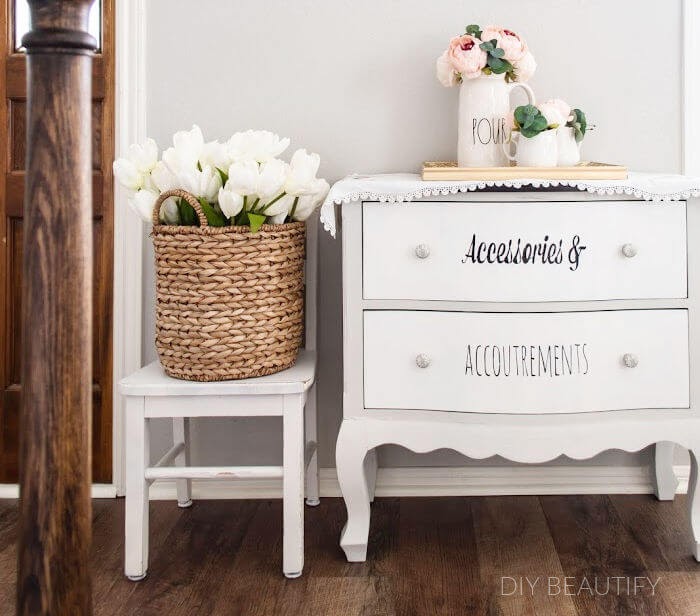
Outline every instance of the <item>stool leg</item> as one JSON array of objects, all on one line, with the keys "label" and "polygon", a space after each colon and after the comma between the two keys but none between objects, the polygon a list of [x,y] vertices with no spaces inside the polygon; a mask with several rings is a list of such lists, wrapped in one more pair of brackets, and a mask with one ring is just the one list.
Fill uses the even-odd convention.
[{"label": "stool leg", "polygon": [[283,435],[283,572],[287,578],[298,578],[302,573],[304,557],[303,548],[303,533],[304,463],[304,394],[290,394],[284,396]]},{"label": "stool leg", "polygon": [[148,496],[149,485],[145,478],[145,471],[150,462],[149,425],[144,413],[145,402],[143,397],[127,397],[125,413],[126,470],[125,527],[125,574],[130,580],[137,581],[143,579],[146,575],[148,566],[149,504]]},{"label": "stool leg", "polygon": [[317,394],[315,383],[309,390],[305,406],[305,438],[307,447],[313,446],[313,451],[306,469],[306,504],[309,506],[316,506],[320,504],[319,493],[318,445],[317,430]]},{"label": "stool leg", "polygon": [[[173,419],[173,444],[180,442],[184,442],[184,449],[175,459],[175,465],[181,467],[186,467],[190,465],[190,419],[178,417]],[[186,508],[192,506],[191,491],[191,479],[176,479],[178,508]]]}]

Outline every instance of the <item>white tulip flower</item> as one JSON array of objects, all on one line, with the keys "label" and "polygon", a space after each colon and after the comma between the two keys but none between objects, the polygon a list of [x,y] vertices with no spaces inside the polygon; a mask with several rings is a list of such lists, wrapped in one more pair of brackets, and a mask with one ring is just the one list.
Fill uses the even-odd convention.
[{"label": "white tulip flower", "polygon": [[163,161],[159,161],[151,172],[150,178],[155,188],[162,192],[174,189],[179,188],[179,182],[176,176]]},{"label": "white tulip flower", "polygon": [[289,165],[280,159],[271,159],[260,166],[256,190],[255,194],[259,197],[261,201],[268,201],[282,192],[289,172]]},{"label": "white tulip flower", "polygon": [[283,224],[287,216],[287,211],[280,213],[273,216],[269,217],[268,222],[268,224]]},{"label": "white tulip flower", "polygon": [[280,139],[279,136],[269,131],[259,130],[249,130],[244,132],[240,132],[233,135],[227,144],[228,153],[234,161],[253,160],[260,163],[273,159],[280,155],[288,147],[290,142],[289,138]]},{"label": "white tulip flower", "polygon": [[113,169],[115,177],[122,185],[131,190],[139,190],[144,187],[148,176],[157,163],[158,157],[158,147],[154,140],[149,138],[142,144],[133,144],[129,148],[126,156],[116,160],[113,164]]},{"label": "white tulip flower", "polygon": [[228,152],[227,146],[217,141],[211,141],[203,145],[202,151],[199,160],[202,167],[207,166],[218,168],[225,172],[233,162]]},{"label": "white tulip flower", "polygon": [[152,219],[154,206],[158,196],[157,192],[145,189],[140,189],[129,200],[129,205],[146,221],[151,221]]},{"label": "white tulip flower", "polygon": [[243,207],[244,199],[243,195],[236,192],[230,187],[230,180],[225,186],[219,190],[218,197],[218,202],[222,212],[228,218],[233,218],[240,213]]},{"label": "white tulip flower", "polygon": [[327,181],[319,178],[316,182],[316,189],[314,193],[310,195],[304,195],[299,197],[296,207],[293,212],[290,209],[290,215],[293,221],[305,221],[322,202],[328,193],[330,187]]},{"label": "white tulip flower", "polygon": [[294,154],[290,162],[290,169],[285,186],[285,192],[290,195],[296,196],[312,194],[318,190],[316,174],[320,164],[320,159],[319,155],[314,153],[310,154],[304,149],[299,149]]},{"label": "white tulip flower", "polygon": [[227,184],[231,184],[230,189],[244,196],[256,194],[259,179],[260,171],[258,163],[253,160],[243,160],[238,162],[234,162],[229,168],[228,173],[228,180]]},{"label": "white tulip flower", "polygon": [[176,133],[173,138],[173,147],[169,148],[163,152],[162,160],[167,166],[173,174],[188,173],[196,169],[204,148],[204,142],[202,133],[198,125],[194,125],[190,131],[181,131]]},{"label": "white tulip flower", "polygon": [[159,217],[164,224],[173,225],[180,225],[180,216],[178,207],[174,197],[170,197],[164,201],[160,208]]},{"label": "white tulip flower", "polygon": [[178,174],[178,178],[181,188],[189,192],[198,198],[202,198],[211,203],[215,203],[218,198],[219,189],[221,188],[222,183],[220,174],[213,167],[207,166],[200,171],[196,169],[192,171]]},{"label": "white tulip flower", "polygon": [[258,206],[257,211],[271,217],[275,217],[284,214],[285,216],[289,213],[294,201],[294,196],[284,194],[275,198],[268,202],[268,204],[261,206],[263,207]]}]

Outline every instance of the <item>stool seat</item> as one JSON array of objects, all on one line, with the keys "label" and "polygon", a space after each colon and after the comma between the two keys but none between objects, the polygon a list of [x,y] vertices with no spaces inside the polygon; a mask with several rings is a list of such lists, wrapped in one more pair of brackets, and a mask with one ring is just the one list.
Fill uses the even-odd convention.
[{"label": "stool seat", "polygon": [[316,351],[301,349],[296,362],[292,367],[277,373],[265,376],[236,380],[205,382],[190,381],[174,378],[166,375],[160,363],[155,361],[147,365],[120,381],[119,390],[122,395],[129,396],[196,396],[225,395],[229,396],[244,395],[270,395],[305,393],[313,384],[315,375]]}]

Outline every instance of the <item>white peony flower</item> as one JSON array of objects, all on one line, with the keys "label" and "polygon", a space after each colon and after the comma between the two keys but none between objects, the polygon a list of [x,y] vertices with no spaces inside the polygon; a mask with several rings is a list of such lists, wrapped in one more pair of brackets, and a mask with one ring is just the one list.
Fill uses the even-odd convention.
[{"label": "white peony flower", "polygon": [[233,135],[227,143],[228,154],[233,161],[253,160],[260,163],[273,159],[280,155],[288,147],[290,140],[287,138],[282,139],[277,135],[269,131],[261,131],[249,130],[244,132],[239,132]]},{"label": "white peony flower", "polygon": [[158,196],[157,192],[145,189],[137,191],[129,200],[129,205],[146,221],[151,221],[152,219],[154,206]]},{"label": "white peony flower", "polygon": [[244,201],[243,196],[232,189],[229,180],[225,186],[219,190],[218,197],[218,203],[224,215],[228,218],[234,218],[242,209]]},{"label": "white peony flower", "polygon": [[200,171],[196,169],[190,172],[186,172],[178,174],[178,179],[181,188],[189,192],[198,198],[202,198],[206,200],[210,203],[216,203],[221,185],[221,176],[214,168],[207,166]]},{"label": "white peony flower", "polygon": [[309,155],[305,149],[298,149],[294,154],[290,162],[290,168],[285,187],[285,192],[290,195],[297,196],[311,194],[317,191],[318,188],[316,174],[320,164],[320,155],[313,153]]},{"label": "white peony flower", "polygon": [[154,140],[149,138],[142,144],[133,144],[129,148],[126,156],[116,160],[113,164],[113,169],[115,177],[122,185],[131,190],[139,190],[144,187],[148,176],[157,163],[158,157],[158,147]]},{"label": "white peony flower", "polygon": [[230,184],[230,189],[242,195],[251,195],[256,194],[260,173],[259,164],[253,160],[243,160],[238,162],[234,162],[228,169],[228,180],[227,185]]}]

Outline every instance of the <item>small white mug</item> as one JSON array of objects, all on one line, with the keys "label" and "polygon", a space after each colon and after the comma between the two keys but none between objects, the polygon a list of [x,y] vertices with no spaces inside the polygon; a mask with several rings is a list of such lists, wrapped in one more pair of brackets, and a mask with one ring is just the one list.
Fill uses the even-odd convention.
[{"label": "small white mug", "polygon": [[[552,167],[557,166],[558,153],[557,142],[557,131],[553,129],[546,130],[531,138],[526,138],[518,131],[512,131],[510,142],[502,144],[505,153],[509,160],[515,161],[517,166],[526,167]],[[515,155],[510,154],[510,143],[515,144]]]}]

